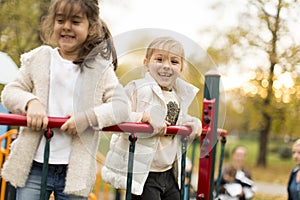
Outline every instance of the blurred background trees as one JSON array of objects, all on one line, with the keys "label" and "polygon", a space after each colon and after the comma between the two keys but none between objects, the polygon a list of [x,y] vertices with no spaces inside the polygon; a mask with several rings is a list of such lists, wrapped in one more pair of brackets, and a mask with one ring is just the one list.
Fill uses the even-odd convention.
[{"label": "blurred background trees", "polygon": [[267,149],[270,135],[276,137],[288,134],[294,137],[298,137],[299,123],[299,100],[300,96],[299,85],[299,77],[300,45],[296,38],[297,34],[296,30],[293,30],[295,23],[299,23],[297,14],[299,11],[299,1],[271,0],[251,0],[247,3],[245,11],[241,12],[238,25],[216,36],[208,50],[212,57],[221,65],[225,68],[230,68],[230,66],[236,66],[241,73],[248,74],[249,80],[246,84],[227,93],[227,103],[228,107],[225,128],[229,130],[242,134],[254,134],[258,136],[259,148],[259,153],[256,164],[264,167],[267,165]]},{"label": "blurred background trees", "polygon": [[42,43],[39,38],[39,26],[41,18],[47,10],[50,2],[49,0],[41,0],[37,1],[33,0],[0,0],[0,51],[7,53],[18,65],[19,63],[20,54],[21,54],[38,46]]},{"label": "blurred background trees", "polygon": [[[47,10],[50,2],[49,0],[41,0],[37,1],[33,0],[0,0],[0,52],[4,52],[10,56],[19,67],[20,61],[20,55],[25,52],[30,50],[40,45],[41,43],[39,36],[39,26],[41,18]],[[4,85],[0,83],[0,91],[3,89]]]}]

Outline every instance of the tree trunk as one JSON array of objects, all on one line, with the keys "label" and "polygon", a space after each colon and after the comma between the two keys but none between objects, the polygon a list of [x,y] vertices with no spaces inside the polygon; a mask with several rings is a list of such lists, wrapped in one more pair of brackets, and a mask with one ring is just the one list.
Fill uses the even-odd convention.
[{"label": "tree trunk", "polygon": [[259,167],[266,167],[267,165],[267,153],[268,147],[267,149],[268,144],[268,140],[271,124],[271,117],[267,114],[269,113],[264,112],[263,115],[263,119],[264,127],[260,130],[259,137],[259,150],[258,157],[256,165]]},{"label": "tree trunk", "polygon": [[274,16],[269,15],[264,9],[262,5],[263,12],[266,16],[266,20],[269,30],[272,34],[272,39],[270,45],[272,50],[268,52],[269,54],[270,65],[268,81],[269,85],[267,89],[267,95],[263,102],[262,113],[263,118],[262,125],[260,130],[259,153],[256,165],[260,167],[267,167],[267,152],[268,138],[271,130],[272,118],[273,118],[270,112],[272,112],[273,86],[275,65],[277,64],[277,45],[280,21],[280,14],[282,6],[282,0],[278,0],[277,9],[277,14]]}]

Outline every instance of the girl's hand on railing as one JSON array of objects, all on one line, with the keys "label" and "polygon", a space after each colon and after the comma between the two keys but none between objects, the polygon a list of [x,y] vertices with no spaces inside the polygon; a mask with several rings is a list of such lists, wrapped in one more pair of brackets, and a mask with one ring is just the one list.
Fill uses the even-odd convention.
[{"label": "girl's hand on railing", "polygon": [[27,104],[27,113],[26,117],[27,121],[27,127],[31,128],[32,130],[39,131],[44,130],[47,128],[48,124],[48,115],[47,117],[45,106],[37,99],[31,99]]},{"label": "girl's hand on railing", "polygon": [[89,125],[88,120],[84,112],[82,112],[77,114],[76,114],[72,116],[68,116],[69,119],[60,127],[61,131],[66,132],[70,134],[77,135],[75,134],[80,134],[85,131],[88,127]]}]

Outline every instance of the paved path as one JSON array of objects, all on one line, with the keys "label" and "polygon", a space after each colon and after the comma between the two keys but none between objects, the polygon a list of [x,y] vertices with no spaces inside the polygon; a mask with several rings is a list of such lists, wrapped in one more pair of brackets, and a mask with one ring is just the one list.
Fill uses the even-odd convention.
[{"label": "paved path", "polygon": [[[265,182],[260,182],[254,181],[255,185],[256,185],[256,189],[257,193],[272,195],[286,195],[287,197],[287,190],[285,185],[278,184]],[[198,179],[197,175],[193,175],[192,180],[192,184],[194,188],[197,188],[197,179]]]},{"label": "paved path", "polygon": [[276,184],[264,182],[255,182],[256,187],[257,191],[257,193],[267,194],[278,195],[287,195],[287,190],[285,185]]}]

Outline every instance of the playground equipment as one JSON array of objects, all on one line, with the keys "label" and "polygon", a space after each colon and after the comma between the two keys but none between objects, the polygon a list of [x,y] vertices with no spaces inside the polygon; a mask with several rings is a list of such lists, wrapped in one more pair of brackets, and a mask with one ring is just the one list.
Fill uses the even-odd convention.
[{"label": "playground equipment", "polygon": [[[219,135],[222,135],[222,149],[219,170],[219,176],[222,165],[222,158],[224,150],[224,146],[226,141],[226,131],[217,128],[218,120],[219,92],[219,85],[220,75],[216,73],[208,73],[205,77],[205,82],[203,108],[202,122],[203,126],[203,131],[200,140],[199,168],[198,173],[198,186],[196,196],[196,200],[213,200],[213,193],[215,186],[215,181],[214,176],[215,166],[216,148]],[[129,138],[130,142],[129,153],[127,179],[126,200],[130,200],[131,198],[132,173],[135,147],[135,143],[138,139],[136,132],[151,133],[153,128],[149,124],[141,123],[132,123],[126,122],[113,126],[104,128],[103,131],[111,131],[126,132],[130,133]],[[190,198],[185,189],[190,186],[191,176],[189,173],[188,184],[185,183],[186,175],[185,169],[186,163],[186,155],[188,136],[191,132],[191,128],[184,126],[168,126],[167,130],[167,134],[177,134],[181,135],[182,140],[182,159],[181,184],[182,186],[180,196],[182,200],[186,200]],[[27,126],[26,115],[7,114],[0,114],[0,125],[21,126]],[[49,117],[48,129],[44,135],[50,143],[51,133],[51,128],[59,128],[68,118]],[[47,171],[48,160],[45,155],[43,170]],[[45,188],[46,175],[42,179],[42,183],[41,194]],[[194,143],[192,153],[192,167],[194,159],[196,143]],[[95,195],[91,195],[90,198],[95,199]],[[218,187],[220,177],[218,177],[217,182]],[[0,190],[5,192],[5,186]],[[6,155],[5,159],[7,159],[8,152],[4,155]],[[1,186],[5,185],[4,181]],[[46,144],[46,148],[50,148]],[[1,200],[5,197],[1,196]],[[218,193],[218,188],[216,190]]]}]

